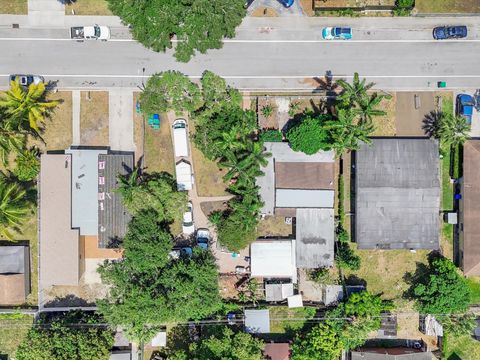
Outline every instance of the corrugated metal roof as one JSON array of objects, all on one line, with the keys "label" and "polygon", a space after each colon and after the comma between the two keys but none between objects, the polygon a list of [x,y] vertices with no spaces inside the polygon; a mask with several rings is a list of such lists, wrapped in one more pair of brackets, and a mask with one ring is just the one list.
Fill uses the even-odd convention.
[{"label": "corrugated metal roof", "polygon": [[250,245],[251,277],[278,277],[293,278],[296,271],[295,258],[294,241],[290,240],[257,240]]},{"label": "corrugated metal roof", "polygon": [[[351,356],[351,360],[432,360],[432,352],[414,352],[414,349],[404,348],[391,348],[389,349],[375,349],[379,352],[363,351],[352,351]],[[407,352],[408,353],[400,354],[395,354],[396,349]],[[393,353],[381,353],[382,350],[388,351]]]},{"label": "corrugated metal roof", "polygon": [[276,207],[297,208],[333,208],[334,204],[334,190],[310,190],[288,189],[276,189]]},{"label": "corrugated metal roof", "polygon": [[298,268],[310,268],[329,267],[333,266],[334,256],[334,209],[297,209],[296,220],[296,264]]},{"label": "corrugated metal roof", "polygon": [[360,249],[382,248],[387,249],[438,249],[439,244],[440,224],[439,214],[440,210],[440,179],[438,143],[434,140],[424,139],[374,139],[371,146],[362,145],[356,154],[356,240]]}]

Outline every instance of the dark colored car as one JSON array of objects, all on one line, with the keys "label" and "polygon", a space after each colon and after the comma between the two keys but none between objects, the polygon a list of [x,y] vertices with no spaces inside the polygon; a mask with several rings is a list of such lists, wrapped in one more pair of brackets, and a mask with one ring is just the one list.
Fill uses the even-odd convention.
[{"label": "dark colored car", "polygon": [[436,27],[433,31],[433,35],[434,39],[441,40],[448,39],[465,38],[467,35],[467,27],[465,26],[442,26],[440,27]]},{"label": "dark colored car", "polygon": [[44,78],[42,76],[36,75],[30,75],[17,74],[13,75],[10,75],[10,81],[17,81],[20,85],[24,86],[28,86],[33,83],[33,84],[37,85],[42,82],[44,82]]},{"label": "dark colored car", "polygon": [[468,124],[471,124],[472,120],[473,110],[475,104],[472,96],[465,94],[459,94],[456,99],[456,110],[457,114],[462,116],[466,119]]},{"label": "dark colored car", "polygon": [[289,8],[290,7],[294,4],[294,0],[278,0],[285,8]]}]

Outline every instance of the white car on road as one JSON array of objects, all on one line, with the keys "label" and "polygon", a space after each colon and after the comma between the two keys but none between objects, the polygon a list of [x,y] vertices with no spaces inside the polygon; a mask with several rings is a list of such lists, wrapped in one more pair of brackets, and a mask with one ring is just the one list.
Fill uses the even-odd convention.
[{"label": "white car on road", "polygon": [[193,206],[191,202],[188,202],[187,206],[187,210],[183,215],[182,231],[184,235],[190,235],[194,233],[195,229],[193,221]]}]

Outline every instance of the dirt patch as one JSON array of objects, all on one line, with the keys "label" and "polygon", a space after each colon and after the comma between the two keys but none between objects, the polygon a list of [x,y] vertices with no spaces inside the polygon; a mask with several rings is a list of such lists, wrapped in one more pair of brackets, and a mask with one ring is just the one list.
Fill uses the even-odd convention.
[{"label": "dirt patch", "polygon": [[80,105],[80,117],[81,145],[88,146],[109,146],[109,94],[105,91],[82,91],[80,95],[81,96]]},{"label": "dirt patch", "polygon": [[145,123],[144,155],[144,164],[148,172],[158,172],[165,171],[171,174],[175,174],[175,168],[173,148],[170,126],[166,114],[161,114],[161,118],[160,129],[154,129]]},{"label": "dirt patch", "polygon": [[225,173],[225,170],[219,169],[216,162],[209,160],[198,150],[193,142],[191,142],[191,146],[193,161],[193,165],[195,180],[195,184],[198,195],[203,197],[221,196],[227,195],[226,190],[226,185],[223,181],[223,177]]},{"label": "dirt patch", "polygon": [[372,121],[375,127],[375,130],[372,134],[372,136],[395,136],[397,132],[396,125],[396,94],[392,93],[390,99],[383,99],[379,105],[377,110],[382,110],[386,112],[386,115],[382,116],[374,117]]},{"label": "dirt patch", "polygon": [[395,123],[397,131],[397,136],[417,136],[421,137],[426,136],[425,132],[423,129],[424,120],[425,116],[435,109],[435,96],[433,92],[396,92],[396,118]]},{"label": "dirt patch", "polygon": [[250,16],[255,17],[277,17],[279,16],[277,12],[273,9],[268,7],[260,7],[254,10],[253,10]]},{"label": "dirt patch", "polygon": [[220,294],[223,299],[238,299],[238,292],[236,289],[236,285],[240,279],[240,278],[235,275],[220,275],[219,278],[219,284]]},{"label": "dirt patch", "polygon": [[[277,117],[277,108],[274,99],[269,98],[265,97],[258,97],[258,104],[257,108],[258,114],[257,113],[259,127],[262,129],[279,129],[279,125]],[[271,109],[270,114],[267,113],[267,109]]]},{"label": "dirt patch", "polygon": [[286,237],[291,236],[293,232],[293,228],[291,224],[290,225],[285,223],[285,217],[279,216],[266,216],[265,218],[260,220],[258,224],[257,231],[257,235],[260,237],[271,237],[275,236],[282,237]]},{"label": "dirt patch", "polygon": [[200,206],[202,211],[207,217],[213,212],[218,211],[222,211],[227,209],[227,201],[212,201],[210,202],[204,202],[200,203]]},{"label": "dirt patch", "polygon": [[299,0],[300,5],[303,10],[304,13],[308,16],[313,16],[315,15],[314,8],[314,0]]}]

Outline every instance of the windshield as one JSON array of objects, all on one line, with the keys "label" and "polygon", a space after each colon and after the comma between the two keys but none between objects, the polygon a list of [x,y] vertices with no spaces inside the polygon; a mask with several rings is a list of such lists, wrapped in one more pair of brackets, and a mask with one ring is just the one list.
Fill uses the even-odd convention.
[{"label": "windshield", "polygon": [[98,26],[94,26],[94,31],[95,37],[98,37],[96,38],[100,37],[100,27]]}]

